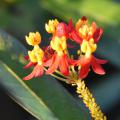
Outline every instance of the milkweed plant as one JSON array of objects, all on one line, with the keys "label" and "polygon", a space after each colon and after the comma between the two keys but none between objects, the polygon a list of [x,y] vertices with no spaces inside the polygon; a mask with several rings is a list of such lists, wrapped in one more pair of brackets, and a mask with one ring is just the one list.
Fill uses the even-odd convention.
[{"label": "milkweed plant", "polygon": [[[24,57],[28,62],[28,64],[24,66],[25,69],[33,66],[33,71],[27,76],[22,79],[24,80],[28,80],[41,76],[45,72],[46,75],[50,75],[64,82],[73,86],[76,86],[76,91],[78,95],[83,101],[86,106],[89,110],[92,118],[95,120],[105,120],[107,119],[105,115],[102,112],[100,108],[97,104],[91,93],[87,87],[86,86],[84,80],[87,76],[91,68],[96,74],[103,75],[105,74],[105,72],[101,65],[106,63],[107,61],[102,59],[96,58],[94,55],[95,50],[96,52],[97,47],[97,43],[98,43],[103,32],[103,28],[98,28],[95,22],[92,22],[92,24],[89,24],[87,19],[84,15],[82,18],[77,21],[75,25],[73,23],[72,18],[67,25],[65,22],[60,22],[56,19],[54,20],[50,20],[45,24],[45,28],[47,32],[47,33],[51,35],[50,39],[50,43],[49,45],[42,48],[38,45],[41,43],[41,34],[38,32],[30,32],[28,36],[25,36],[26,40],[26,41],[29,45],[34,46],[32,50],[28,51],[28,55]],[[76,42],[79,46],[79,48],[76,54],[78,58],[76,58],[72,55],[69,53],[68,48],[72,49],[76,46],[73,46],[66,43],[70,40]]]}]

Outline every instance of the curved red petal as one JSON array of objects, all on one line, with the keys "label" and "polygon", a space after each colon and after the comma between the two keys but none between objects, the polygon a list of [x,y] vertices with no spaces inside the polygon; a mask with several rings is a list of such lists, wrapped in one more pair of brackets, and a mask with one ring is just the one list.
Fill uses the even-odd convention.
[{"label": "curved red petal", "polygon": [[67,57],[68,56],[64,55],[62,57],[61,55],[59,67],[62,74],[65,74],[63,75],[68,76],[69,75],[69,71],[68,67],[69,67],[67,59]]},{"label": "curved red petal", "polygon": [[103,75],[105,74],[105,72],[101,65],[95,62],[93,63],[92,64],[92,68],[94,72],[98,74]]},{"label": "curved red petal", "polygon": [[36,72],[34,76],[35,77],[37,77],[43,75],[44,69],[42,65],[41,66],[39,65],[35,67],[38,67],[36,68]]},{"label": "curved red petal", "polygon": [[59,63],[60,64],[59,60],[60,62],[60,58],[61,57],[57,56],[57,54],[54,55],[56,55],[52,65],[50,66],[46,72],[46,74],[50,74],[54,72],[58,67]]},{"label": "curved red petal", "polygon": [[68,24],[68,28],[69,36],[68,37],[72,40],[73,40],[78,43],[81,44],[82,43],[82,39],[79,35],[77,31],[75,30],[72,19],[70,19]]},{"label": "curved red petal", "polygon": [[32,72],[27,76],[22,79],[25,80],[29,80],[33,78],[34,77],[36,77],[42,74],[42,71],[40,67],[42,67],[37,64],[34,68]]},{"label": "curved red petal", "polygon": [[81,44],[83,40],[82,41],[82,37],[81,39],[80,37],[77,32],[78,31],[73,30],[70,34],[69,32],[69,38],[76,42],[76,43]]},{"label": "curved red petal", "polygon": [[91,66],[87,65],[83,67],[82,67],[80,71],[79,72],[79,78],[84,79],[86,76],[87,78],[87,76],[89,72],[89,67]]},{"label": "curved red petal", "polygon": [[96,44],[98,42],[103,32],[103,29],[101,28],[98,29],[97,28],[93,35],[93,38]]},{"label": "curved red petal", "polygon": [[34,68],[33,71],[27,76],[22,79],[25,80],[29,80],[33,78],[34,76],[36,71],[35,70]]}]

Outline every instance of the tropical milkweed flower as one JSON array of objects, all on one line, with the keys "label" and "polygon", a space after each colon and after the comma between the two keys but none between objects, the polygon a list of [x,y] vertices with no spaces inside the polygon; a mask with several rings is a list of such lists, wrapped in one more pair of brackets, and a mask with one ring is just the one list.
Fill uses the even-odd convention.
[{"label": "tropical milkweed flower", "polygon": [[60,70],[62,74],[67,75],[69,74],[68,65],[67,54],[65,52],[67,46],[66,42],[66,38],[63,36],[64,37],[60,37],[54,36],[56,37],[52,37],[54,38],[52,39],[50,44],[52,49],[56,51],[55,52],[51,59],[50,58],[47,62],[49,63],[48,67],[49,66],[48,70],[46,72],[47,74],[51,74],[51,73],[55,72],[55,70],[59,67]]},{"label": "tropical milkweed flower", "polygon": [[34,68],[32,72],[33,73],[31,73],[27,76],[22,79],[27,80],[28,80],[34,77],[37,77],[42,75],[44,71],[44,58],[43,60],[44,56],[44,52],[38,45],[41,41],[41,35],[37,32],[35,33],[30,33],[29,36],[26,36],[26,40],[28,44],[34,46],[33,50],[32,51],[28,51],[28,59],[31,61],[25,66],[24,67],[24,68],[28,68],[32,66],[34,66]]},{"label": "tropical milkweed flower", "polygon": [[88,41],[93,38],[95,43],[97,43],[99,40],[103,32],[103,29],[101,28],[97,28],[97,26],[95,22],[92,22],[92,24],[90,26],[87,19],[84,15],[82,18],[77,21],[75,28],[79,35],[82,39]]},{"label": "tropical milkweed flower", "polygon": [[[82,18],[77,21],[75,25],[73,23],[72,19],[69,20],[68,24],[64,22],[60,22],[56,19],[54,20],[50,20],[45,24],[45,28],[47,32],[47,33],[51,35],[50,43],[49,45],[42,48],[38,45],[41,43],[41,36],[39,32],[31,32],[28,34],[30,35],[25,37],[26,41],[29,45],[33,46],[32,50],[28,51],[28,55],[24,57],[28,62],[29,63],[23,67],[26,69],[30,67],[33,67],[33,71],[27,76],[22,79],[26,80],[30,80],[34,77],[42,76],[44,72],[53,76],[58,79],[70,84],[78,86],[77,87],[77,92],[90,111],[92,117],[96,120],[106,120],[106,118],[100,109],[100,107],[96,104],[95,100],[89,90],[85,85],[84,81],[83,81],[87,76],[91,68],[96,73],[102,75],[106,74],[105,73],[104,69],[102,68],[102,64],[104,64],[108,61],[101,59],[99,59],[94,56],[94,53],[97,49],[97,45],[103,32],[103,31],[102,27],[98,28],[96,23],[92,21],[92,24],[90,24],[85,16],[82,17]],[[72,49],[75,47],[70,47],[72,46],[67,43],[70,39],[71,40],[79,45],[78,55],[77,59],[74,59],[74,56],[69,53],[68,47]]]},{"label": "tropical milkweed flower", "polygon": [[[91,65],[94,72],[101,75],[105,74],[105,72],[101,65],[101,64],[105,64],[107,62],[106,60],[102,60],[97,58],[92,55],[96,50],[97,48],[97,43],[99,40],[103,32],[102,28],[97,28],[97,26],[95,22],[93,22],[91,26],[88,23],[88,21],[86,17],[84,15],[81,19],[80,18],[76,24],[76,26],[74,32],[76,29],[76,34],[78,36],[79,34],[79,37],[75,37],[74,38],[75,34],[73,37],[73,40],[79,44],[80,44],[81,48],[82,49],[80,49],[83,54],[81,54],[81,56],[74,65],[76,65],[81,68],[79,71],[79,78],[83,79],[83,78],[87,77],[88,74],[90,69],[90,67]],[[82,42],[81,40],[82,38]]]}]

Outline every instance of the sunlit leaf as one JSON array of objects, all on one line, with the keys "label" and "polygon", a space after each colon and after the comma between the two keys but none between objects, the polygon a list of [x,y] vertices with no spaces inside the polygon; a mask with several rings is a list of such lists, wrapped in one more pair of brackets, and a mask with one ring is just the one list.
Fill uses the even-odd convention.
[{"label": "sunlit leaf", "polygon": [[0,84],[4,86],[11,97],[21,106],[31,114],[35,117],[40,120],[58,120],[49,109],[37,95],[22,81],[10,68],[1,62],[0,63]]}]

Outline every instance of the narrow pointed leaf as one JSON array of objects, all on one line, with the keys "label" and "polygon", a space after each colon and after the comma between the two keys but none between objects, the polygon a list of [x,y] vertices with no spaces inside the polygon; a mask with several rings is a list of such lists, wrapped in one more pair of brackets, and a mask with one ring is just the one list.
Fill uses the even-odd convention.
[{"label": "narrow pointed leaf", "polygon": [[12,98],[20,105],[26,110],[30,113],[35,117],[40,120],[58,120],[49,109],[37,95],[22,81],[10,68],[1,62],[0,63],[0,84],[4,87],[5,87],[9,95],[11,95],[11,99]]}]

